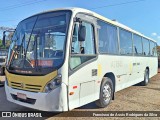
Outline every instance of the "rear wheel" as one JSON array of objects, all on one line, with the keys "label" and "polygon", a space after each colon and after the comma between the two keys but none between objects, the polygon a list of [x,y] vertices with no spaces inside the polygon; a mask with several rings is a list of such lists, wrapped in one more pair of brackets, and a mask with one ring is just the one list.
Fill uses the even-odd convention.
[{"label": "rear wheel", "polygon": [[110,78],[104,77],[102,82],[101,85],[100,92],[100,96],[99,100],[98,100],[95,102],[97,106],[104,108],[104,107],[109,106],[107,105],[111,102],[113,95],[113,84]]},{"label": "rear wheel", "polygon": [[146,86],[149,82],[149,70],[147,68],[145,71],[144,77],[144,81],[141,82],[141,85]]}]

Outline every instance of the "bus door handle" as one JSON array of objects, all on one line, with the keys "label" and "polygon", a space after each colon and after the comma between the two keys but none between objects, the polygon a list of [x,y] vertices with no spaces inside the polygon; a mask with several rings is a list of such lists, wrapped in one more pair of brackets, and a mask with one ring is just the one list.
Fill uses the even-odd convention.
[{"label": "bus door handle", "polygon": [[137,63],[133,63],[133,66],[136,66]]},{"label": "bus door handle", "polygon": [[137,65],[140,65],[140,63],[137,63]]}]

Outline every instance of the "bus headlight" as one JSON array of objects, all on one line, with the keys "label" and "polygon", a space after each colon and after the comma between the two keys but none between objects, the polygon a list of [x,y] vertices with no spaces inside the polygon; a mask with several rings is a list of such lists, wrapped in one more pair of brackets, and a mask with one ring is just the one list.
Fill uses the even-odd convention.
[{"label": "bus headlight", "polygon": [[63,76],[59,75],[56,77],[48,83],[47,84],[45,87],[45,88],[44,92],[47,93],[53,90],[61,85],[62,81],[62,77]]}]

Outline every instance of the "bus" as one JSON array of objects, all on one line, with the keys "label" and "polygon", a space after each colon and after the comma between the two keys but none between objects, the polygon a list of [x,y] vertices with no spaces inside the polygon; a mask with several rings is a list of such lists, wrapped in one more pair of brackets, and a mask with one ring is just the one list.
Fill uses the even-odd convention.
[{"label": "bus", "polygon": [[1,45],[0,48],[0,86],[4,86],[4,82],[5,80],[3,75],[4,75],[5,66],[6,62],[7,53],[7,49],[1,48]]},{"label": "bus", "polygon": [[6,75],[5,90],[8,101],[24,106],[44,111],[69,111],[73,109],[95,101],[96,105],[102,108],[107,106],[114,98],[115,92],[139,83],[142,85],[147,85],[151,77],[157,74],[158,62],[156,50],[157,42],[134,30],[116,21],[110,20],[98,14],[88,10],[80,8],[64,8],[62,9],[57,9],[37,14],[22,20],[17,27],[12,38],[12,42],[9,49],[6,66],[5,75]]},{"label": "bus", "polygon": [[4,69],[6,61],[7,53],[7,49],[1,49],[0,47],[0,75],[3,75],[4,73]]}]

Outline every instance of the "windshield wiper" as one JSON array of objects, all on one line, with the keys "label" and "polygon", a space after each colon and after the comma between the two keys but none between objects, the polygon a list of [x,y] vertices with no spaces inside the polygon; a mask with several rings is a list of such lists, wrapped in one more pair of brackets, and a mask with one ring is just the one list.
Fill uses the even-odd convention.
[{"label": "windshield wiper", "polygon": [[[11,49],[14,52],[13,55],[11,56],[12,58],[11,58],[11,61],[10,60],[9,66],[12,65],[13,58],[17,54],[18,55],[24,56],[23,58],[23,60],[26,60],[31,65],[32,68],[34,68],[33,65],[31,63],[28,59],[26,59],[25,54],[23,54],[23,52],[21,53],[21,52],[18,53],[18,50]],[[24,43],[25,34],[23,35],[22,42],[20,46],[20,47],[23,46],[23,43]],[[17,46],[18,47],[18,46]],[[18,49],[18,48],[17,48]],[[24,59],[25,58],[25,59]],[[23,64],[24,64],[24,63]]]},{"label": "windshield wiper", "polygon": [[[13,49],[11,48],[12,51],[10,60],[8,65],[10,66],[13,60],[13,58],[15,55],[15,54],[19,55],[18,54],[17,50],[13,50],[16,48]],[[25,36],[25,34],[24,34],[22,39],[22,43]],[[19,39],[18,38],[19,37],[16,37],[17,39],[13,42],[15,42]],[[17,36],[17,34],[15,35]],[[14,46],[15,46],[15,45],[14,44]],[[17,47],[18,47],[18,46],[17,45]]]},{"label": "windshield wiper", "polygon": [[[29,46],[32,34],[36,24],[38,19],[38,17],[37,17],[34,24],[32,29],[30,35],[26,49],[25,53],[23,54],[25,55],[24,57],[26,60],[26,55],[28,50],[28,46]],[[30,63],[32,67],[34,66]],[[37,35],[38,35],[38,34],[37,33]],[[34,49],[34,46],[33,47]],[[36,49],[37,49],[37,48],[36,47]]]}]

